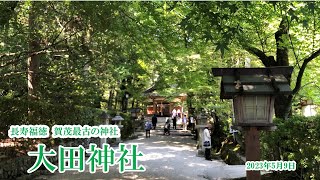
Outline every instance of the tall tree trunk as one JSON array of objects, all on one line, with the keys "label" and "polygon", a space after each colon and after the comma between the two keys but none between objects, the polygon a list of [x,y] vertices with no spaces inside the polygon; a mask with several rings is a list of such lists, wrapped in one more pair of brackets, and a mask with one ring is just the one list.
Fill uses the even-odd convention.
[{"label": "tall tree trunk", "polygon": [[[289,66],[289,64],[288,47],[284,46],[281,45],[284,44],[284,38],[288,37],[288,23],[286,19],[286,17],[283,17],[281,22],[280,23],[278,30],[275,34],[276,46],[277,47],[276,52],[276,65],[279,66]],[[286,119],[288,116],[291,109],[292,100],[292,96],[282,95],[278,95],[275,99],[275,106],[274,104],[275,112],[275,116],[278,118]],[[286,78],[288,79],[290,85],[291,80],[291,76],[287,76]]]},{"label": "tall tree trunk", "polygon": [[124,93],[121,98],[121,110],[122,112],[126,112],[128,107],[128,98],[126,97],[126,93]]},{"label": "tall tree trunk", "polygon": [[189,112],[190,116],[194,116],[194,110],[192,106],[192,100],[194,96],[194,94],[192,93],[187,93],[187,100],[188,114]]},{"label": "tall tree trunk", "polygon": [[277,97],[276,95],[274,107],[275,111],[275,117],[283,119],[287,119],[289,117],[291,110],[292,101],[293,97],[292,95],[287,96],[285,95],[278,95]]},{"label": "tall tree trunk", "polygon": [[122,95],[121,100],[121,111],[123,112],[125,109],[125,97],[126,96]]},{"label": "tall tree trunk", "polygon": [[114,110],[117,110],[118,98],[118,94],[119,93],[115,92],[115,96],[113,97],[115,97]]},{"label": "tall tree trunk", "polygon": [[32,2],[31,0],[30,4],[29,17],[28,21],[29,29],[29,52],[27,62],[27,78],[28,96],[28,100],[27,123],[39,123],[37,122],[36,121],[37,117],[34,117],[35,111],[39,109],[36,105],[35,101],[40,97],[38,97],[39,77],[40,58],[38,52],[40,49],[40,36],[36,33],[37,27],[37,18],[36,5],[42,2]]},{"label": "tall tree trunk", "polygon": [[[284,37],[288,37],[288,24],[286,21],[286,17],[283,17],[282,21],[280,23],[278,30],[275,34],[276,46],[277,46],[276,53],[276,59],[272,56],[268,56],[262,51],[256,48],[249,45],[244,45],[244,48],[249,52],[257,56],[262,62],[265,66],[265,67],[280,66],[288,66],[289,64],[288,47],[282,46],[284,43]],[[275,116],[278,118],[286,119],[288,117],[291,107],[292,100],[292,96],[281,95],[277,95],[275,99],[275,105],[274,103],[275,112]],[[290,84],[291,80],[291,76],[289,76],[285,78],[287,78]]]},{"label": "tall tree trunk", "polygon": [[112,109],[112,105],[114,96],[114,91],[112,88],[109,92],[109,95],[108,104],[107,106],[109,111],[110,110]]},{"label": "tall tree trunk", "polygon": [[[258,57],[266,67],[279,66],[288,66],[289,64],[288,48],[285,44],[283,38],[290,38],[288,30],[290,25],[286,16],[283,16],[277,31],[275,34],[276,46],[277,47],[276,54],[276,59],[272,56],[267,56],[265,52],[260,50],[259,49],[244,43],[242,45],[244,49]],[[318,49],[312,52],[308,57],[304,58],[301,62],[303,62],[299,70],[298,75],[296,79],[294,88],[292,91],[292,95],[287,96],[283,95],[280,95],[276,97],[274,106],[275,110],[275,117],[285,119],[290,115],[293,98],[293,95],[299,92],[300,88],[301,88],[302,78],[306,68],[309,62],[320,56],[320,47]],[[287,78],[290,84],[291,80],[291,75],[285,78]]]},{"label": "tall tree trunk", "polygon": [[135,99],[133,97],[132,99],[131,108],[134,108],[135,103]]},{"label": "tall tree trunk", "polygon": [[28,86],[28,100],[32,100],[36,99],[37,95],[39,81],[39,77],[38,73],[40,65],[40,61],[39,54],[36,52],[40,50],[40,41],[39,36],[36,32],[37,28],[37,17],[35,5],[40,2],[30,2],[31,4],[29,14],[29,23],[28,21],[29,27],[29,55],[27,60]]}]

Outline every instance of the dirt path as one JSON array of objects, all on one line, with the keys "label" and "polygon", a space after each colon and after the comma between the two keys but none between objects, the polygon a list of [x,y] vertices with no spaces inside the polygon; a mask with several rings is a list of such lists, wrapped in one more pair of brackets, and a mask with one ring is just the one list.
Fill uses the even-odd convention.
[{"label": "dirt path", "polygon": [[[97,180],[106,179],[110,180],[123,179],[152,179],[175,180],[189,180],[219,179],[243,177],[245,176],[244,166],[231,166],[227,165],[223,162],[217,160],[207,161],[202,157],[196,157],[196,141],[191,138],[189,131],[185,132],[179,130],[175,131],[172,131],[170,136],[164,136],[160,126],[159,129],[151,132],[151,138],[145,138],[144,133],[142,132],[138,134],[142,135],[137,139],[124,142],[125,143],[139,143],[139,151],[143,152],[145,155],[139,159],[139,164],[144,165],[147,171],[143,172],[126,172],[120,175],[118,166],[110,167],[109,173],[102,173],[101,169],[98,169],[96,173],[92,174],[88,171],[89,167],[87,165],[85,172],[81,173],[78,172],[68,171],[62,174],[60,173],[55,173],[51,175],[47,175],[41,176],[35,179],[61,180],[65,180],[70,179],[75,180],[79,179],[84,180],[92,179]],[[159,124],[161,126],[164,120],[160,119]]]}]

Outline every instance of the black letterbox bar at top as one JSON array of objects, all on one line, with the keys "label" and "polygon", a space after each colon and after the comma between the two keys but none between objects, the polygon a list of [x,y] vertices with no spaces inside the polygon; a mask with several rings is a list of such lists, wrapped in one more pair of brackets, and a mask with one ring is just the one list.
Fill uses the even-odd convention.
[{"label": "black letterbox bar at top", "polygon": [[237,75],[255,75],[259,74],[270,75],[277,75],[281,74],[285,76],[291,76],[292,70],[293,72],[293,67],[291,66],[278,66],[274,67],[258,68],[212,68],[212,72],[214,76],[234,76],[236,71]]}]

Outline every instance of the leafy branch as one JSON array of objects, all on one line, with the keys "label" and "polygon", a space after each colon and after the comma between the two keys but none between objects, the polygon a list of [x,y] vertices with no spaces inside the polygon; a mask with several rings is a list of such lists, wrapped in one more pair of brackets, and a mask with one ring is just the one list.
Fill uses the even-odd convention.
[{"label": "leafy branch", "polygon": [[14,64],[24,59],[20,56],[30,56],[37,55],[43,53],[48,52],[49,49],[56,46],[61,43],[71,38],[77,34],[78,33],[84,30],[85,29],[80,29],[80,30],[75,32],[68,37],[59,41],[57,41],[37,51],[24,51],[17,53],[9,53],[1,55],[1,59],[2,58],[10,56],[17,56],[12,59],[8,60],[5,61],[11,61],[3,65],[0,65],[0,69],[1,68],[8,66],[12,64]]},{"label": "leafy branch", "polygon": [[302,78],[305,70],[309,62],[316,58],[320,55],[320,49],[318,49],[318,50],[314,52],[308,57],[303,60],[303,63],[300,69],[297,77],[296,84],[295,88],[293,90],[293,94],[297,93],[300,90],[301,86]]}]

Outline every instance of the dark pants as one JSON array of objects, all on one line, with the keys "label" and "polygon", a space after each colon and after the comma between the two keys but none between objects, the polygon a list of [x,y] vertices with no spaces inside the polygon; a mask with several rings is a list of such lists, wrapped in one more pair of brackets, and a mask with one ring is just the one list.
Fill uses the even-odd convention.
[{"label": "dark pants", "polygon": [[195,123],[190,123],[190,127],[192,131],[195,129]]},{"label": "dark pants", "polygon": [[205,159],[207,160],[211,160],[211,148],[205,148]]},{"label": "dark pants", "polygon": [[146,130],[146,138],[148,138],[149,137],[150,139],[150,130]]},{"label": "dark pants", "polygon": [[170,135],[170,129],[166,128],[164,128],[164,135]]},{"label": "dark pants", "polygon": [[176,120],[173,120],[173,129],[176,129]]},{"label": "dark pants", "polygon": [[153,129],[156,129],[156,123],[152,123],[153,125]]}]

